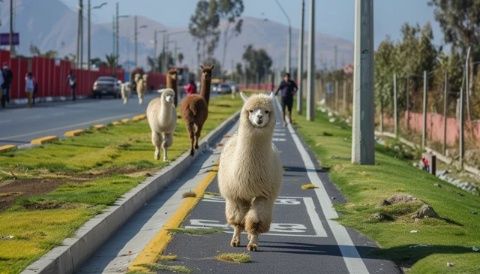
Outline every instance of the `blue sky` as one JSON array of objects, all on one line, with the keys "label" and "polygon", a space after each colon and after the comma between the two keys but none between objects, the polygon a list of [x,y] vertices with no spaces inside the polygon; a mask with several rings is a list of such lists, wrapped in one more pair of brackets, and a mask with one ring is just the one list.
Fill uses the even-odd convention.
[{"label": "blue sky", "polygon": [[[442,43],[443,36],[434,18],[433,9],[427,5],[428,0],[375,0],[375,41],[376,45],[388,35],[395,40],[400,39],[400,26],[406,22],[413,24],[418,23],[422,25],[427,22],[431,22],[434,30],[435,41],[437,45]],[[108,5],[99,10],[95,10],[92,15],[93,20],[97,22],[111,22],[116,2],[120,2],[120,14],[136,14],[146,16],[168,26],[175,27],[187,27],[189,19],[195,8],[197,0],[117,0],[91,0],[93,5],[108,1]],[[354,0],[316,0],[316,25],[317,31],[333,35],[353,41],[354,30],[353,26],[354,18]],[[254,17],[263,18],[287,24],[286,18],[273,0],[244,0],[245,8],[244,15]],[[301,0],[278,0],[282,5],[289,15],[293,27],[298,27],[300,23],[300,6]],[[75,7],[79,0],[61,0],[71,7]],[[306,1],[307,10],[309,0]]]}]

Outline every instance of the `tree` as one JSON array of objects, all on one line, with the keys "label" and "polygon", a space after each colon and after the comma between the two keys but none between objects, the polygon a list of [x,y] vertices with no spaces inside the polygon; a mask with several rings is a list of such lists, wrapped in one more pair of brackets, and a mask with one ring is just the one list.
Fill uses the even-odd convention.
[{"label": "tree", "polygon": [[396,61],[395,56],[397,52],[396,48],[393,42],[392,42],[388,36],[384,41],[381,42],[374,57],[375,59],[375,100],[377,105],[380,106],[380,111],[382,116],[387,105],[391,105],[392,100],[393,80],[393,74],[397,72],[396,69]]},{"label": "tree", "polygon": [[189,26],[189,32],[197,41],[197,48],[199,59],[211,58],[216,47],[217,47],[220,33],[218,30],[220,19],[219,15],[217,11],[218,8],[216,0],[198,0],[195,13],[191,16]]},{"label": "tree", "polygon": [[34,56],[40,56],[48,58],[56,58],[58,54],[58,52],[54,50],[50,50],[44,53],[42,53],[40,49],[36,46],[32,44],[30,46],[30,53]]},{"label": "tree", "polygon": [[117,59],[118,59],[116,55],[112,54],[109,54],[105,55],[106,64],[109,68],[113,69],[117,67]]},{"label": "tree", "polygon": [[254,49],[252,45],[248,45],[245,51],[242,56],[242,59],[246,61],[247,65],[245,69],[245,72],[247,76],[247,80],[253,80],[257,82],[264,80],[266,76],[270,73],[272,64],[273,63],[271,58],[268,54],[264,49],[257,49],[259,50]]},{"label": "tree", "polygon": [[238,36],[241,32],[242,25],[243,23],[243,19],[239,19],[242,14],[244,10],[243,0],[218,0],[218,13],[221,19],[227,20],[226,26],[223,32],[224,41],[223,49],[222,64],[223,68],[225,65],[225,61],[228,44],[233,37]]}]

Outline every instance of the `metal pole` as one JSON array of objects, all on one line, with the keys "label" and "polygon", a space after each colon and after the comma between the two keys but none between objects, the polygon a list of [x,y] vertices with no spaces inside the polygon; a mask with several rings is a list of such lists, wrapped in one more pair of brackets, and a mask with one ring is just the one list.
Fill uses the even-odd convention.
[{"label": "metal pole", "polygon": [[134,21],[134,57],[135,67],[139,66],[138,65],[138,32],[137,28],[138,28],[137,16],[135,14]]},{"label": "metal pole", "polygon": [[78,13],[77,30],[77,41],[76,56],[76,66],[79,67],[80,61],[80,54],[81,36],[81,11],[80,7],[82,2],[82,0],[79,0],[79,9]]},{"label": "metal pole", "polygon": [[13,0],[10,0],[10,10],[9,17],[10,15],[9,22],[10,20],[9,33],[9,43],[10,53],[12,57],[15,56],[15,48],[13,42],[13,36],[14,32],[13,27]]},{"label": "metal pole", "polygon": [[446,155],[446,151],[447,133],[447,118],[448,98],[448,72],[445,68],[444,77],[444,102],[443,117],[444,115],[443,123],[444,121],[443,130],[443,154]]},{"label": "metal pole", "polygon": [[305,4],[305,0],[302,0],[301,11],[301,23],[299,39],[298,69],[297,74],[298,84],[297,82],[298,87],[297,96],[297,109],[298,115],[302,113],[303,98],[302,94],[303,90],[303,74],[304,44],[304,22]]},{"label": "metal pole", "polygon": [[116,6],[115,24],[115,49],[114,56],[116,56],[117,62],[118,64],[119,60],[119,4],[117,1]]},{"label": "metal pole", "polygon": [[394,73],[393,78],[393,94],[394,112],[394,133],[396,138],[398,138],[398,105],[397,86],[397,77],[396,73]]},{"label": "metal pole", "polygon": [[309,18],[310,28],[308,40],[308,59],[307,64],[308,68],[307,75],[307,110],[306,117],[308,121],[313,121],[315,117],[315,0],[310,0],[310,14]]},{"label": "metal pole", "polygon": [[154,30],[154,55],[153,57],[155,61],[157,57],[157,30]]},{"label": "metal pole", "polygon": [[355,0],[355,34],[354,57],[354,90],[352,132],[352,163],[365,164],[373,165],[375,161],[374,119],[374,84],[373,86],[374,73],[373,66],[374,62],[373,57],[374,53],[373,44],[373,0]]},{"label": "metal pole", "polygon": [[88,0],[87,9],[88,7],[87,14],[87,21],[88,19],[87,26],[87,69],[90,70],[91,66],[91,24],[91,0]]},{"label": "metal pole", "polygon": [[465,88],[464,87],[462,83],[462,87],[460,91],[460,118],[459,151],[459,156],[460,168],[463,169],[464,159],[464,154],[465,150],[464,143],[464,124],[465,120],[464,113],[465,93],[465,89],[466,89],[468,89],[468,85],[467,87],[468,81],[468,65],[470,56],[471,48],[470,46],[467,51],[467,55],[465,65],[465,73],[464,77],[465,83]]},{"label": "metal pole", "polygon": [[115,56],[117,56],[116,51],[116,17],[114,14],[112,21],[112,54]]},{"label": "metal pole", "polygon": [[424,71],[423,76],[423,113],[422,132],[422,139],[421,143],[422,147],[422,151],[426,146],[426,137],[427,131],[426,133],[427,125],[427,103],[428,105],[427,99],[428,101],[427,94],[427,73],[428,72]]},{"label": "metal pole", "polygon": [[80,23],[79,21],[80,25],[80,68],[83,68],[83,57],[84,41],[83,22],[83,2],[84,1],[80,0],[80,19],[79,17]]}]

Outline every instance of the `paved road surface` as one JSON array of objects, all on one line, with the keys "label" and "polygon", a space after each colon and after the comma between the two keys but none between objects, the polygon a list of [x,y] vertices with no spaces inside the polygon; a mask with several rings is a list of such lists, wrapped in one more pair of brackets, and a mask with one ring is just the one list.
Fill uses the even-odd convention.
[{"label": "paved road surface", "polygon": [[122,100],[116,99],[104,98],[100,100],[94,99],[77,100],[76,102],[57,102],[36,104],[34,108],[14,108],[0,109],[0,145],[9,144],[22,145],[30,143],[31,139],[49,135],[63,136],[64,131],[81,128],[87,128],[94,124],[106,123],[124,118],[130,118],[137,114],[144,113],[150,99],[158,95],[152,94],[146,96],[146,101],[143,105],[139,105],[136,96],[132,96],[126,105],[122,105]]},{"label": "paved road surface", "polygon": [[[250,252],[253,262],[246,264],[234,264],[217,261],[214,257],[221,252],[245,252],[246,237],[243,233],[241,247],[234,248],[229,246],[232,230],[226,224],[224,213],[224,201],[217,195],[218,189],[216,180],[210,185],[204,198],[184,221],[183,226],[189,228],[220,228],[225,231],[200,237],[177,233],[165,252],[177,255],[177,260],[172,264],[188,266],[195,273],[376,273],[399,273],[398,269],[392,262],[372,258],[368,253],[376,248],[373,243],[358,233],[342,226],[334,220],[338,216],[331,203],[344,201],[342,196],[329,180],[327,173],[319,168],[309,152],[291,127],[285,128],[277,122],[274,138],[274,143],[281,152],[281,156],[285,171],[281,193],[274,209],[274,217],[270,232],[260,236],[259,252]],[[195,187],[209,169],[218,159],[220,147],[215,152],[202,156],[188,173],[150,202],[98,251],[81,269],[79,273],[125,273],[128,265],[159,230],[181,202],[181,194]],[[320,187],[314,190],[301,190],[301,184],[312,182]]]}]

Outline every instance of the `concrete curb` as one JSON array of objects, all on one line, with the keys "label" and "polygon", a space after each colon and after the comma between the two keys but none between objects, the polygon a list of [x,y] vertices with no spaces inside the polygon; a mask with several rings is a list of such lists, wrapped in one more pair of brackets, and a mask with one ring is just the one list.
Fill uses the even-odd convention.
[{"label": "concrete curb", "polygon": [[82,129],[76,129],[78,130],[74,130],[66,131],[64,134],[65,137],[75,137],[80,135],[84,133],[86,131]]},{"label": "concrete curb", "polygon": [[44,137],[36,138],[31,140],[31,144],[34,145],[40,145],[53,142],[56,141],[57,141],[60,139],[56,136],[46,136]]},{"label": "concrete curb", "polygon": [[[83,226],[78,229],[73,237],[65,239],[61,246],[57,246],[38,260],[27,267],[22,273],[72,273],[80,267],[82,263],[86,261],[119,227],[149,200],[161,190],[176,179],[182,173],[195,161],[199,154],[198,152],[192,158],[187,151],[168,166],[162,169],[156,174],[125,194],[112,206],[108,207],[105,211],[86,222]],[[200,152],[208,148],[210,144],[227,132],[230,127],[234,125],[239,116],[239,112],[237,112],[202,139],[199,148]]]},{"label": "concrete curb", "polygon": [[0,153],[5,152],[13,151],[14,150],[18,148],[16,147],[18,146],[9,144],[7,145],[0,146]]},{"label": "concrete curb", "polygon": [[101,124],[95,124],[97,125],[93,125],[93,128],[97,130],[105,129],[107,127],[105,125]]}]

